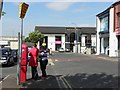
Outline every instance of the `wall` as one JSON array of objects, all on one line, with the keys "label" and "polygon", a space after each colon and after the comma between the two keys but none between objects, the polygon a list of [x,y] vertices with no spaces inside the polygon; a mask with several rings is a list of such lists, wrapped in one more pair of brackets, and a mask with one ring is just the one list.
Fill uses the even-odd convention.
[{"label": "wall", "polygon": [[65,34],[45,34],[43,35],[48,36],[48,48],[52,48],[52,51],[55,51],[55,36],[61,36],[62,45],[61,43],[62,48],[66,49],[65,48]]},{"label": "wall", "polygon": [[96,18],[96,22],[97,32],[97,53],[95,54],[99,55],[100,53],[100,37],[99,39],[100,35],[99,37],[100,27],[100,20],[97,16]]},{"label": "wall", "polygon": [[10,45],[11,49],[18,49],[18,42],[12,41],[11,40]]},{"label": "wall", "polygon": [[55,51],[55,35],[47,35],[48,37],[48,48],[52,48],[52,51]]},{"label": "wall", "polygon": [[114,8],[111,8],[110,11],[110,26],[109,24],[110,33],[109,46],[110,47],[109,54],[110,57],[116,57],[118,55],[115,51],[117,50],[118,45],[117,36],[116,38],[116,33],[112,31],[114,31],[114,21],[113,23],[114,19]]},{"label": "wall", "polygon": [[85,47],[85,36],[87,35],[81,35],[81,47]]},{"label": "wall", "polygon": [[2,41],[8,41],[9,42],[8,46],[9,45],[11,49],[18,49],[18,37],[8,36],[1,36],[0,39]]},{"label": "wall", "polygon": [[61,39],[62,37],[61,41],[62,39],[62,49],[63,47],[65,51],[65,35],[62,35]]},{"label": "wall", "polygon": [[91,35],[92,45],[92,46],[96,46],[96,35]]}]

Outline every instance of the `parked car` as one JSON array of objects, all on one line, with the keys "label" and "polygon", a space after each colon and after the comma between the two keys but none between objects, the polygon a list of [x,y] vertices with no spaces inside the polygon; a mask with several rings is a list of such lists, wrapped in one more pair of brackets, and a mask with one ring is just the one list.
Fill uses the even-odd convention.
[{"label": "parked car", "polygon": [[58,51],[60,52],[64,52],[64,49],[63,48],[59,48]]},{"label": "parked car", "polygon": [[11,66],[9,65],[14,64],[14,59],[12,55],[12,50],[9,48],[0,48],[0,63],[3,65]]},{"label": "parked car", "polygon": [[12,55],[13,57],[15,62],[19,61],[18,60],[18,50],[17,49],[13,49],[12,51]]},{"label": "parked car", "polygon": [[66,52],[70,52],[70,49],[66,48],[65,50]]}]

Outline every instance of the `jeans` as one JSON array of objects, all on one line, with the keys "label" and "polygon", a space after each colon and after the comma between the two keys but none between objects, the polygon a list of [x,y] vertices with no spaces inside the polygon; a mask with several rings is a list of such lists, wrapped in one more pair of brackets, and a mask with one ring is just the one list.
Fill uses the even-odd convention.
[{"label": "jeans", "polygon": [[48,62],[48,60],[42,61],[41,59],[40,63],[40,67],[42,72],[42,77],[46,77],[46,66]]},{"label": "jeans", "polygon": [[33,79],[37,79],[38,77],[37,66],[31,66],[32,78]]}]

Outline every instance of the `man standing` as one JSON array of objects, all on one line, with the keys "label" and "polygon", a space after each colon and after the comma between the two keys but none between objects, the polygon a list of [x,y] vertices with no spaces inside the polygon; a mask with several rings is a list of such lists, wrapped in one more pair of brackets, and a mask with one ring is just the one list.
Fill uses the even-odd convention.
[{"label": "man standing", "polygon": [[37,65],[38,67],[37,57],[39,54],[39,50],[37,49],[37,45],[35,43],[33,47],[30,51],[29,56],[31,56],[29,62],[29,66],[31,66],[32,78],[32,79],[36,79],[35,80],[38,78]]}]

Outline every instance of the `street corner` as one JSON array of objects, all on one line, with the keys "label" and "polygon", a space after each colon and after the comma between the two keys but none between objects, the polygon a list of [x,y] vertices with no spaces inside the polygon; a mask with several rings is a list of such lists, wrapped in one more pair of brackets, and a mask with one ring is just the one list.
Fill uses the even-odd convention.
[{"label": "street corner", "polygon": [[48,59],[48,65],[55,65],[52,59]]}]

